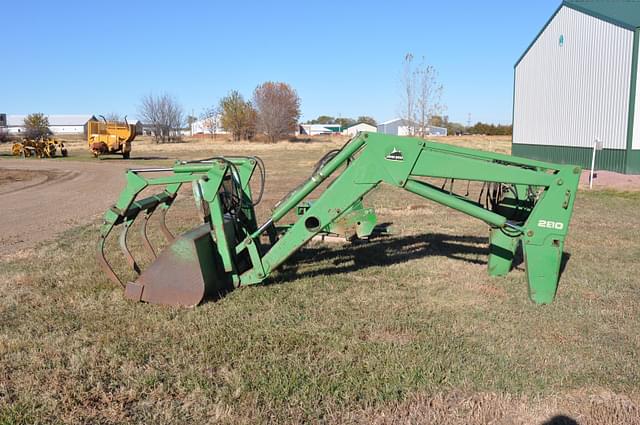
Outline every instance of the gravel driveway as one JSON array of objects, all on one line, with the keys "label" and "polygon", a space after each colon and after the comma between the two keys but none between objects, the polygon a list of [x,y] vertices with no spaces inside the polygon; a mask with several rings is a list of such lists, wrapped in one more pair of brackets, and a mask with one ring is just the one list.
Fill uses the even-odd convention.
[{"label": "gravel driveway", "polygon": [[124,171],[132,165],[123,162],[107,161],[84,162],[29,159],[1,159],[0,164],[0,257],[19,253],[22,250],[33,247],[36,243],[54,238],[62,231],[76,225],[89,223],[101,215],[115,202],[116,198],[125,185],[125,176]]}]

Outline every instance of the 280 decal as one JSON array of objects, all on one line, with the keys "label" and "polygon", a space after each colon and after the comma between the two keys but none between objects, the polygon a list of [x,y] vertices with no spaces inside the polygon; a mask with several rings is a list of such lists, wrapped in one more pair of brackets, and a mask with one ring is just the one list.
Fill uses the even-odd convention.
[{"label": "280 decal", "polygon": [[539,220],[538,223],[538,227],[543,228],[559,230],[562,230],[564,227],[564,223],[560,222],[557,222],[549,220]]}]

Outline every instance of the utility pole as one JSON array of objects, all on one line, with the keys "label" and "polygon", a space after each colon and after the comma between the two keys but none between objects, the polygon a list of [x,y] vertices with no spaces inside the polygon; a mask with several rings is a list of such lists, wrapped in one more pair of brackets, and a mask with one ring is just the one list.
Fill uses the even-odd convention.
[{"label": "utility pole", "polygon": [[[189,123],[189,127],[190,137],[193,137],[193,123]],[[192,113],[191,115],[194,119],[195,117],[195,113],[193,108],[192,109]]]}]

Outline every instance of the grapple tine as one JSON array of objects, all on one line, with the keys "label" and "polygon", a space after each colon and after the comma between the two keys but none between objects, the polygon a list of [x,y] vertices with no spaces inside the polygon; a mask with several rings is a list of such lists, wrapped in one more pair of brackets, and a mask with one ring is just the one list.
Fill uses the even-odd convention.
[{"label": "grapple tine", "polygon": [[148,222],[151,217],[155,211],[155,207],[154,209],[148,210],[145,214],[143,218],[143,222],[141,228],[141,232],[142,238],[144,245],[149,253],[151,254],[153,258],[158,258],[153,247],[148,238],[147,229]]},{"label": "grapple tine", "polygon": [[121,249],[127,260],[131,268],[139,275],[141,271],[137,263],[133,257],[128,247],[127,242],[128,233],[129,229],[135,220],[135,218],[131,219],[127,219],[124,223],[123,232],[120,234],[119,241]]},{"label": "grapple tine", "polygon": [[100,265],[110,279],[115,283],[123,287],[125,287],[124,283],[118,277],[106,259],[104,252],[104,246],[107,238],[111,231],[114,226],[110,226],[107,230],[101,233],[99,241],[97,248],[97,258]]},{"label": "grapple tine", "polygon": [[168,228],[166,224],[166,213],[170,206],[165,204],[161,207],[160,216],[160,224],[162,232],[166,238],[168,242],[172,242],[175,238],[174,236]]}]

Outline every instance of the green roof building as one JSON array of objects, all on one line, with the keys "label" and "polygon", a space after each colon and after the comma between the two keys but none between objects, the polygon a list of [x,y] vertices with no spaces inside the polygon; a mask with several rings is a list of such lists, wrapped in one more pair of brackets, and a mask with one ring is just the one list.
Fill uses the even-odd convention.
[{"label": "green roof building", "polygon": [[635,107],[640,97],[638,79],[638,53],[640,38],[640,2],[620,0],[566,0],[559,7],[515,65],[513,133],[513,155],[564,163],[574,163],[589,168],[593,146],[596,140],[603,143],[604,150],[597,154],[596,168],[630,174],[640,174],[640,107]]}]

